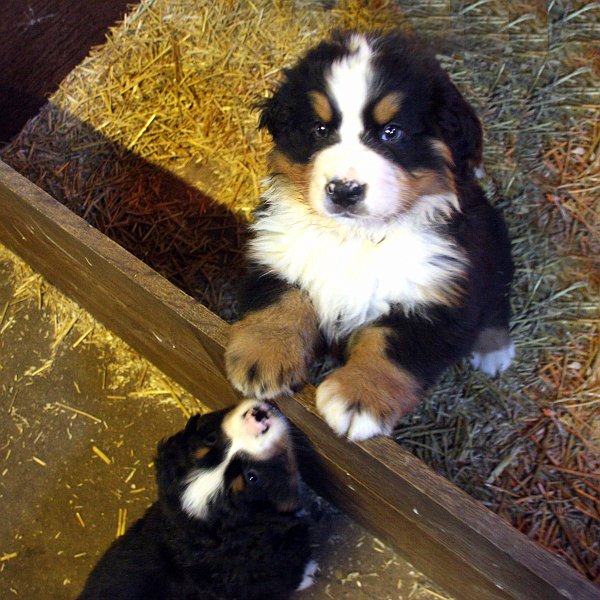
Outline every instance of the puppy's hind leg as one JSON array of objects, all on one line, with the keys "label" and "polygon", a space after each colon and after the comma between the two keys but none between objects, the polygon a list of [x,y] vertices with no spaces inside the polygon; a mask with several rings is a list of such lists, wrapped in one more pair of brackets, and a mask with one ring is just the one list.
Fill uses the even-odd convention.
[{"label": "puppy's hind leg", "polygon": [[515,347],[509,335],[508,327],[504,326],[485,327],[480,333],[474,345],[470,361],[473,366],[490,376],[495,376],[506,370],[510,365],[515,355]]},{"label": "puppy's hind leg", "polygon": [[310,560],[306,565],[304,572],[302,581],[296,589],[296,591],[301,591],[306,589],[310,587],[315,583],[315,579],[317,571],[319,570],[318,564],[315,560]]},{"label": "puppy's hind leg", "polygon": [[500,242],[500,247],[504,246],[504,250],[502,264],[498,269],[491,288],[495,289],[495,293],[489,293],[488,305],[484,307],[485,323],[480,331],[472,349],[471,364],[476,368],[493,377],[505,371],[510,365],[515,355],[515,347],[509,335],[509,322],[511,314],[510,297],[510,286],[514,270],[507,238]]}]

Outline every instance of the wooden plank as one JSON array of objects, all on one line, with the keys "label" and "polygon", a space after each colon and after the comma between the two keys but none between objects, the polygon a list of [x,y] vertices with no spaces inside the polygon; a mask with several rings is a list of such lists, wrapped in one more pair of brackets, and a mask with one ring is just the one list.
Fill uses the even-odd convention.
[{"label": "wooden plank", "polygon": [[62,80],[87,54],[91,46],[103,42],[106,29],[125,14],[129,0],[11,0],[0,3],[0,142],[6,142],[21,129],[27,120],[34,115]]},{"label": "wooden plank", "polygon": [[[280,400],[281,409],[301,429],[316,452],[306,457],[303,472],[308,481],[363,525],[394,546],[409,561],[457,597],[469,600],[508,599],[547,600],[555,598],[578,600],[600,598],[600,591],[560,560],[543,550],[390,440],[378,439],[355,445],[335,437],[315,412],[310,390],[299,396]],[[224,378],[222,356],[228,325],[4,164],[0,162],[0,240],[119,335],[212,408],[222,407],[237,399]]]}]

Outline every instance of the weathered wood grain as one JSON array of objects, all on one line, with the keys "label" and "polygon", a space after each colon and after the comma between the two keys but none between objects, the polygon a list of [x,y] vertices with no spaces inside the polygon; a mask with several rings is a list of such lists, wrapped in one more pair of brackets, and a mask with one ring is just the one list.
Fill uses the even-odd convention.
[{"label": "weathered wood grain", "polygon": [[[600,597],[600,591],[565,564],[529,540],[387,438],[354,445],[334,436],[315,411],[311,389],[300,395],[280,400],[281,409],[302,431],[315,453],[304,453],[303,473],[308,481],[358,521],[392,545],[415,566],[458,597],[468,600],[495,600],[511,598],[527,600],[571,599],[586,600]],[[0,162],[0,240],[149,359],[211,407],[222,407],[237,399],[224,377],[222,356],[228,325],[4,164]]]},{"label": "weathered wood grain", "polygon": [[35,114],[64,77],[85,57],[91,47],[102,42],[107,28],[125,14],[130,0],[6,0],[0,3],[0,142],[8,141],[21,129],[27,120]]}]

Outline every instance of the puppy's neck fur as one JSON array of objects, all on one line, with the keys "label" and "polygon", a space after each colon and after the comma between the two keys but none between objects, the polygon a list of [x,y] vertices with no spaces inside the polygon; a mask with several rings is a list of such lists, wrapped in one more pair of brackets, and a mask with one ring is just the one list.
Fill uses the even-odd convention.
[{"label": "puppy's neck fur", "polygon": [[451,304],[456,302],[457,284],[463,277],[467,266],[466,258],[449,237],[438,232],[430,220],[421,215],[408,215],[393,222],[369,225],[351,221],[339,222],[316,213],[303,200],[295,189],[274,176],[265,195],[265,206],[252,226],[255,235],[250,243],[250,257],[294,286],[298,285],[308,293],[318,313],[322,330],[330,340],[344,336],[359,327],[386,315],[394,305],[409,313],[431,304]]}]

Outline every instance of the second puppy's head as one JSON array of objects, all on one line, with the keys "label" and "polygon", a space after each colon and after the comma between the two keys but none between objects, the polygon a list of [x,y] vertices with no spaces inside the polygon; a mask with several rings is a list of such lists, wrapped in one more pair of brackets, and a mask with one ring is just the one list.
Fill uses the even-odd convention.
[{"label": "second puppy's head", "polygon": [[272,405],[254,400],[244,400],[238,405],[216,412],[191,417],[184,429],[159,445],[156,466],[160,502],[170,511],[183,511],[189,517],[206,520],[224,511],[238,511],[244,514],[248,511],[266,509],[282,513],[295,511],[299,508],[298,491],[298,471],[287,420]]}]

